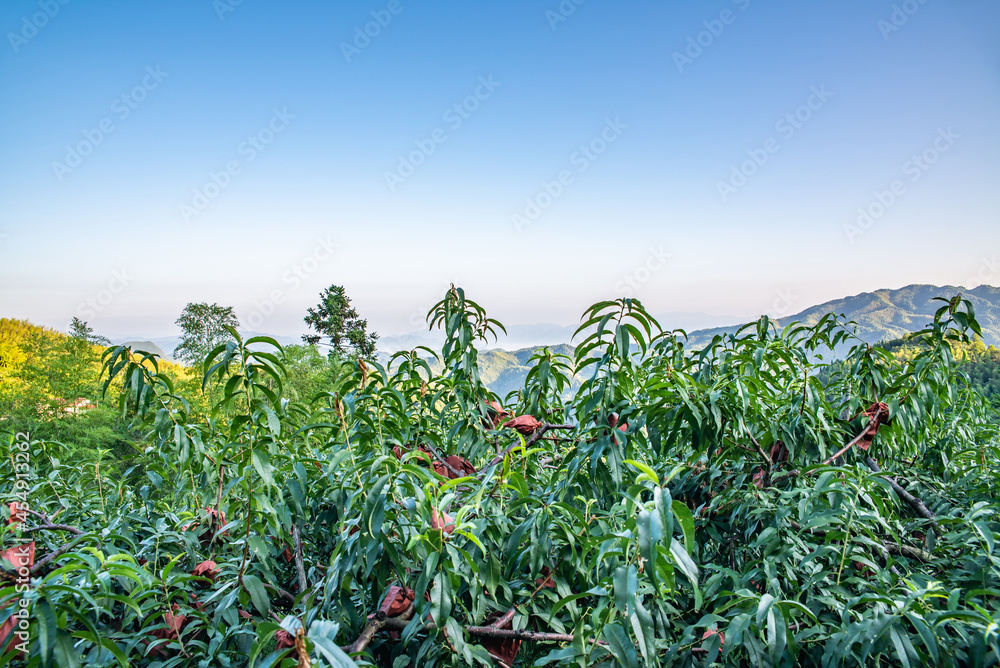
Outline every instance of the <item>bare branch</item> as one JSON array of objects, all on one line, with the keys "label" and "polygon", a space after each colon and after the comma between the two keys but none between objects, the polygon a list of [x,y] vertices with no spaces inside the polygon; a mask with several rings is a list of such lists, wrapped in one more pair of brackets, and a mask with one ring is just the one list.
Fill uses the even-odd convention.
[{"label": "bare branch", "polygon": [[297,525],[293,524],[292,531],[295,544],[295,561],[299,587],[299,593],[303,594],[306,590],[308,586],[304,567],[304,560],[303,549],[300,534]]},{"label": "bare branch", "polygon": [[[934,513],[928,509],[922,501],[908,492],[892,477],[887,475],[883,477],[890,485],[897,496],[909,505],[914,511],[918,515],[930,521],[935,532],[939,534],[939,530]],[[866,463],[869,469],[875,473],[882,473],[879,465],[869,455],[866,459]]]},{"label": "bare branch", "polygon": [[387,617],[384,611],[380,610],[375,613],[373,618],[369,620],[356,640],[348,646],[342,648],[346,653],[351,654],[363,651],[374,638],[377,633],[386,625]]},{"label": "bare branch", "polygon": [[773,479],[770,486],[775,486],[779,483],[783,481],[800,475],[801,471],[797,469],[795,469]]},{"label": "bare branch", "polygon": [[406,610],[396,617],[392,618],[388,618],[385,612],[381,610],[377,611],[362,630],[361,634],[354,642],[347,646],[341,647],[344,651],[350,654],[363,651],[374,638],[376,634],[392,620],[399,620],[406,622],[411,619],[414,613],[415,609],[412,603]]},{"label": "bare branch", "polygon": [[434,446],[426,442],[425,446],[439,461],[442,464],[457,478],[467,477],[465,473],[452,466],[437,450]]},{"label": "bare branch", "polygon": [[42,520],[43,524],[34,527],[22,529],[22,533],[29,533],[41,530],[58,530],[67,531],[76,535],[83,535],[85,532],[75,527],[63,524],[59,524],[53,523],[51,519],[45,513],[33,510],[22,506],[20,509]]},{"label": "bare branch", "polygon": [[30,572],[33,575],[41,571],[47,565],[73,548],[79,543],[89,538],[97,538],[93,535],[81,534],[68,543],[58,548],[39,561],[32,567]]},{"label": "bare branch", "polygon": [[870,419],[869,423],[865,427],[855,438],[840,450],[822,463],[824,465],[828,465],[834,461],[845,453],[856,444],[861,441],[863,437],[867,434],[872,425],[876,425],[881,414],[881,408],[877,408],[874,415]]},{"label": "bare branch", "polygon": [[757,451],[768,465],[770,467],[773,463],[770,457],[765,453],[763,449],[758,442],[751,433],[747,430],[747,434]]},{"label": "bare branch", "polygon": [[[469,626],[463,628],[470,636],[522,640],[537,642],[573,642],[574,638],[573,634],[541,632],[524,629],[503,629],[490,626]],[[383,628],[390,630],[400,631],[406,628],[408,622],[399,618],[390,618],[385,620]],[[430,622],[424,625],[424,630],[433,630],[437,626]],[[605,641],[590,639],[589,642],[593,644],[606,645]]]},{"label": "bare branch", "polygon": [[[558,424],[543,423],[524,443],[524,448],[529,447],[541,439],[548,430],[569,430],[576,429],[576,425],[568,424]],[[516,442],[492,459],[480,472],[480,476],[484,475],[484,471],[499,463],[513,450],[520,446],[520,442]]]},{"label": "bare branch", "polygon": [[916,559],[923,562],[931,561],[934,558],[932,554],[922,549],[902,544],[883,542],[889,553],[900,555]]},{"label": "bare branch", "polygon": [[83,535],[84,532],[77,528],[70,525],[46,523],[47,524],[38,525],[33,527],[22,529],[22,533],[26,534],[44,530],[55,530],[66,531],[78,535]]}]

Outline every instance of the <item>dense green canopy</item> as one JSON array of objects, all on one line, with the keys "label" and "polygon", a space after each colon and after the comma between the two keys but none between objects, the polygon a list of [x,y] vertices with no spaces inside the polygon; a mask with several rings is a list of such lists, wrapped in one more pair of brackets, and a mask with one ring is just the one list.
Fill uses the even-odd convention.
[{"label": "dense green canopy", "polygon": [[[635,299],[598,303],[584,314],[574,359],[540,350],[520,392],[502,401],[486,389],[478,374],[476,345],[501,326],[454,287],[427,317],[447,335],[443,349],[397,353],[386,367],[362,360],[334,377],[317,398],[289,397],[285,354],[266,336],[243,340],[235,330],[203,360],[204,385],[218,401],[208,419],[199,417],[152,357],[118,346],[104,352],[104,377],[123,414],[147,432],[147,463],[121,472],[60,459],[60,446],[9,433],[2,446],[21,478],[4,483],[6,501],[25,501],[32,512],[7,528],[5,548],[20,530],[37,544],[28,584],[19,590],[14,570],[0,592],[0,623],[24,602],[30,612],[28,660],[32,666],[340,666],[366,662],[381,666],[991,665],[1000,658],[1000,561],[996,558],[998,417],[988,402],[970,388],[953,353],[979,331],[970,302],[946,299],[905,359],[852,337],[850,325],[831,315],[812,326],[777,328],[766,318],[691,351],[682,332],[663,332]],[[846,361],[834,361],[830,349],[853,342]]]}]

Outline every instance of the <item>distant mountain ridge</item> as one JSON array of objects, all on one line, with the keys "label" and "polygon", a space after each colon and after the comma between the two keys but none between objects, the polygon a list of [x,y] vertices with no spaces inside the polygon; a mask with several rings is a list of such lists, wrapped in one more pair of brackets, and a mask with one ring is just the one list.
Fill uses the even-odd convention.
[{"label": "distant mountain ridge", "polygon": [[935,297],[950,298],[960,293],[971,302],[976,312],[977,319],[982,327],[984,342],[988,345],[1000,345],[1000,288],[983,284],[971,290],[958,286],[911,285],[897,290],[880,290],[870,293],[864,293],[815,306],[781,322],[797,321],[808,325],[816,322],[827,312],[844,313],[857,322],[859,336],[870,343],[898,338],[923,328],[932,320],[935,312],[942,306],[941,302],[933,301]]},{"label": "distant mountain ridge", "polygon": [[[950,298],[960,293],[972,303],[983,332],[983,340],[988,345],[1000,345],[1000,288],[982,285],[970,290],[960,286],[939,286],[916,284],[897,289],[882,289],[833,300],[811,307],[793,315],[775,321],[782,326],[795,322],[813,326],[827,313],[844,314],[848,319],[856,322],[856,330],[859,337],[869,343],[894,340],[921,329],[929,323],[942,303],[933,301],[935,297]],[[739,325],[690,332],[689,337],[690,344],[697,347],[708,342],[716,335],[737,331]]]}]

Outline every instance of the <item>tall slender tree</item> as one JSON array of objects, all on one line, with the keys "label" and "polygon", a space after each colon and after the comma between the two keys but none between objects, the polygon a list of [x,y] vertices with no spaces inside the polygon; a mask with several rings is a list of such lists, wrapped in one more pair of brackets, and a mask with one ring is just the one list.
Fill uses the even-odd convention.
[{"label": "tall slender tree", "polygon": [[314,308],[310,308],[304,322],[317,333],[302,336],[305,342],[314,345],[321,344],[330,346],[330,355],[345,357],[372,358],[375,354],[378,335],[367,331],[367,320],[360,317],[351,302],[343,286],[332,285],[321,293],[319,304]]}]

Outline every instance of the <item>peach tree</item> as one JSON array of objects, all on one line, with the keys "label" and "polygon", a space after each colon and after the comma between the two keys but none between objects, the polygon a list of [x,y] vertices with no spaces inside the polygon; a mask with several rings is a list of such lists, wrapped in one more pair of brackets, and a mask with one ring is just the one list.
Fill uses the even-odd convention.
[{"label": "peach tree", "polygon": [[399,352],[384,365],[361,359],[310,401],[289,400],[284,350],[269,337],[242,338],[235,330],[202,361],[203,387],[219,399],[209,414],[198,414],[158,368],[156,356],[121,346],[106,349],[103,376],[123,415],[146,432],[145,463],[122,471],[90,461],[62,461],[62,446],[6,434],[3,448],[17,479],[5,484],[3,583],[0,593],[0,665],[55,666],[425,666],[992,665],[1000,658],[1000,561],[996,555],[997,413],[966,383],[952,350],[980,331],[971,304],[957,295],[913,339],[917,352],[904,361],[855,337],[851,324],[831,314],[812,326],[779,326],[765,318],[695,348],[682,331],[664,331],[635,299],[600,302],[584,313],[573,358],[538,350],[521,391],[499,398],[481,381],[476,348],[503,327],[455,287],[427,316],[446,335],[443,349]]}]

